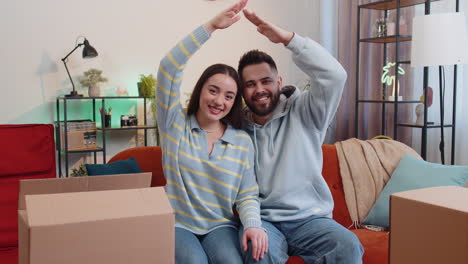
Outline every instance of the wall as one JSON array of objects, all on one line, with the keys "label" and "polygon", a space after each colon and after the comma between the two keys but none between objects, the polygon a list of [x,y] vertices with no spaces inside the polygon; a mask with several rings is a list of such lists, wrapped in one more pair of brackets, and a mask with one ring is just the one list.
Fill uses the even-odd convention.
[{"label": "wall", "polygon": [[[103,70],[103,75],[110,80],[102,87],[102,95],[114,95],[117,88],[126,88],[132,96],[137,94],[136,83],[140,74],[155,73],[159,61],[175,43],[198,25],[203,23],[221,10],[236,1],[230,0],[207,1],[203,0],[171,0],[98,1],[84,0],[80,1],[60,0],[26,1],[5,1],[0,11],[0,34],[2,38],[0,77],[2,95],[0,100],[0,124],[29,123],[52,123],[55,119],[55,98],[71,92],[71,85],[61,60],[75,45],[78,36],[85,36],[100,54],[97,58],[87,60],[81,59],[81,47],[70,56],[67,64],[79,92],[87,95],[87,91],[80,86],[79,79],[83,72],[92,67]],[[289,52],[280,45],[274,45],[257,33],[254,27],[245,20],[241,21],[228,30],[216,32],[210,41],[193,58],[187,66],[182,91],[190,91],[197,78],[206,67],[214,63],[221,62],[236,66],[239,56],[249,49],[258,48],[270,53],[276,58],[280,72],[283,73],[286,83],[300,83],[305,77],[293,64],[289,57]],[[251,0],[248,7],[269,20],[284,27],[315,39],[320,39],[320,0],[314,0]],[[127,147],[133,144],[127,137],[128,132],[115,132],[121,142],[112,149],[110,155],[123,147]],[[86,107],[74,104],[75,117],[87,112]]]}]

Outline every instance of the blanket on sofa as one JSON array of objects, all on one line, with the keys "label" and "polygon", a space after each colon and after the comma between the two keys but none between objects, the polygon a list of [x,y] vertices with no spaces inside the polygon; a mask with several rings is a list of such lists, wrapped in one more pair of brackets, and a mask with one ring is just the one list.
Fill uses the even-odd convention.
[{"label": "blanket on sofa", "polygon": [[341,176],[343,184],[346,203],[350,214],[351,219],[355,225],[359,225],[367,215],[378,198],[382,190],[405,153],[420,158],[419,154],[408,146],[398,141],[383,139],[361,140],[353,138],[347,140],[335,143],[337,150]]}]

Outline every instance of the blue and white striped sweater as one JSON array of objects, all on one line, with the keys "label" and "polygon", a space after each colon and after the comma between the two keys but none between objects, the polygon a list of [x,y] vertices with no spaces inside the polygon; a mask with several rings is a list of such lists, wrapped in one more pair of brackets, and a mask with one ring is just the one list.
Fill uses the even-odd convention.
[{"label": "blue and white striped sweater", "polygon": [[162,141],[163,157],[163,167],[167,183],[167,195],[176,214],[176,226],[187,229],[196,234],[205,234],[212,230],[222,226],[238,226],[237,220],[233,212],[233,206],[236,205],[241,221],[245,228],[252,227],[261,227],[258,196],[258,189],[253,168],[254,149],[251,139],[244,131],[228,126],[222,138],[216,142],[210,155],[208,154],[206,133],[199,126],[195,116],[188,116],[180,103],[180,88],[184,67],[188,60],[210,37],[204,28],[200,26],[175,46],[161,61],[157,78],[157,119]]}]

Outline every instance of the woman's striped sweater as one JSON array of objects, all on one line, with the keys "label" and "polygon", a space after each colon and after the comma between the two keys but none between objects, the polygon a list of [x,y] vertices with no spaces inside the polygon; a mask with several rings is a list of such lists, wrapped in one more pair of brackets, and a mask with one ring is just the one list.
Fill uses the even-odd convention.
[{"label": "woman's striped sweater", "polygon": [[167,195],[176,214],[176,226],[187,229],[196,234],[205,234],[216,228],[223,226],[238,227],[237,219],[232,210],[235,204],[244,228],[253,227],[261,227],[261,223],[259,211],[258,190],[253,168],[254,149],[250,138],[244,131],[228,126],[223,136],[215,143],[211,155],[208,154],[206,132],[200,128],[194,115],[188,116],[180,103],[180,87],[184,68],[188,60],[210,37],[202,25],[200,26],[181,41],[161,60],[157,77],[156,101],[157,107],[157,119],[162,142],[163,158],[163,167],[167,183]]}]

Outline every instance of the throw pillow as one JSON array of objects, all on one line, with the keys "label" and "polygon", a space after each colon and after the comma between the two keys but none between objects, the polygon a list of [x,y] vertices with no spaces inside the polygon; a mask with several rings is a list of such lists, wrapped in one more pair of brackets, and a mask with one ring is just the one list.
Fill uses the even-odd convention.
[{"label": "throw pillow", "polygon": [[92,176],[101,175],[124,174],[135,173],[141,173],[142,171],[134,157],[132,157],[126,160],[121,160],[110,163],[104,164],[85,164],[87,169],[88,175]]},{"label": "throw pillow", "polygon": [[389,227],[389,199],[391,194],[399,192],[432,187],[443,186],[463,186],[468,179],[468,166],[454,166],[437,164],[418,159],[406,153],[400,161],[392,176],[382,191],[367,217],[364,219],[363,223],[366,224],[384,227]]}]

